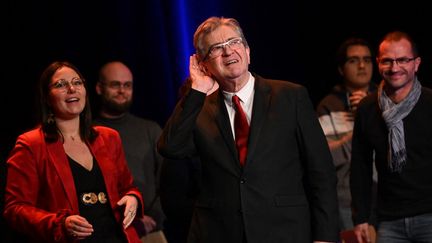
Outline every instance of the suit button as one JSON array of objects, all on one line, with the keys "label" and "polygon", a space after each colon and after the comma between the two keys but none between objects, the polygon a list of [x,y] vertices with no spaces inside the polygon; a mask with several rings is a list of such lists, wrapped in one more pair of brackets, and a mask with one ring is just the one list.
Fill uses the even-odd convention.
[{"label": "suit button", "polygon": [[240,181],[241,184],[244,184],[246,181],[245,177],[244,179],[243,177]]}]

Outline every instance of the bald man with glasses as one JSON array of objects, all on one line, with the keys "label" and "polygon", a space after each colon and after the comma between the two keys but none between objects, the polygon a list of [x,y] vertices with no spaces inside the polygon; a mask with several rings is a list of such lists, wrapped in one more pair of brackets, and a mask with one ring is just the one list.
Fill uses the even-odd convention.
[{"label": "bald man with glasses", "polygon": [[130,69],[123,62],[117,61],[112,61],[103,65],[100,70],[99,79],[96,85],[96,92],[100,98],[100,107],[98,115],[94,121],[96,124],[110,127],[116,129],[120,134],[125,152],[127,162],[134,179],[134,182],[141,192],[144,199],[144,218],[139,221],[135,221],[133,224],[141,236],[155,232],[162,236],[163,223],[165,216],[162,210],[158,192],[160,167],[161,169],[162,158],[156,150],[156,143],[161,131],[160,126],[154,121],[135,116],[128,111],[132,104],[133,92],[133,75]]}]

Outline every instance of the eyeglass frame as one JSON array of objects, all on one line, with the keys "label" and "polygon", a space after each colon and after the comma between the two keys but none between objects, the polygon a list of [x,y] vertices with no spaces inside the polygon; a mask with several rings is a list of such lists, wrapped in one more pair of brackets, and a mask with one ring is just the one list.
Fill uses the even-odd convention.
[{"label": "eyeglass frame", "polygon": [[132,90],[133,86],[133,81],[127,81],[123,83],[117,80],[110,80],[112,81],[101,82],[101,84],[109,88],[116,90],[120,90],[120,88],[122,88],[126,90]]},{"label": "eyeglass frame", "polygon": [[218,55],[212,57],[210,58],[215,58],[223,54],[223,50],[224,51],[226,46],[228,46],[231,50],[236,50],[239,48],[233,49],[230,48],[232,48],[231,44],[236,44],[235,41],[239,41],[238,45],[239,44],[244,44],[244,41],[242,37],[235,37],[230,39],[225,42],[211,45],[208,50],[203,60],[205,61],[206,60],[210,57],[211,53],[215,51],[211,49],[217,48],[215,47],[221,48],[222,52]]},{"label": "eyeglass frame", "polygon": [[74,87],[74,89],[81,90],[85,85],[85,79],[83,79],[78,77],[74,77],[69,81],[65,79],[60,79],[55,82],[50,84],[49,87],[50,89],[54,89],[59,90],[63,92],[65,92],[71,88],[72,87]]},{"label": "eyeglass frame", "polygon": [[[393,65],[394,65],[394,63],[399,66],[403,66],[408,64],[412,61],[413,61],[419,57],[411,57],[413,58],[405,57],[401,57],[399,58],[394,59],[390,58],[377,58],[378,64],[385,67],[389,67]],[[388,62],[389,63],[384,63],[384,62]]]}]

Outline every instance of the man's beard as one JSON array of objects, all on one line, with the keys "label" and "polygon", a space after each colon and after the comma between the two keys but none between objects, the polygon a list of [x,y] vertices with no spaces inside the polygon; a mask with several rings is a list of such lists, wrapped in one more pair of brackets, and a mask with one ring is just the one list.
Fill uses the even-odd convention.
[{"label": "man's beard", "polygon": [[119,104],[111,100],[109,100],[104,97],[103,96],[102,101],[103,108],[105,112],[114,116],[118,116],[128,112],[129,109],[132,103],[132,100],[127,101],[121,104]]}]

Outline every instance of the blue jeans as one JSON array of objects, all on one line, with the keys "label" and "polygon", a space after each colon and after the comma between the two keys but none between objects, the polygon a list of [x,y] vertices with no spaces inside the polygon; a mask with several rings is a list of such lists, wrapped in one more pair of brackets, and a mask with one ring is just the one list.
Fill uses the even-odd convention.
[{"label": "blue jeans", "polygon": [[432,213],[428,214],[424,214],[390,221],[380,221],[378,226],[377,239],[377,243],[421,243],[432,242]]}]

